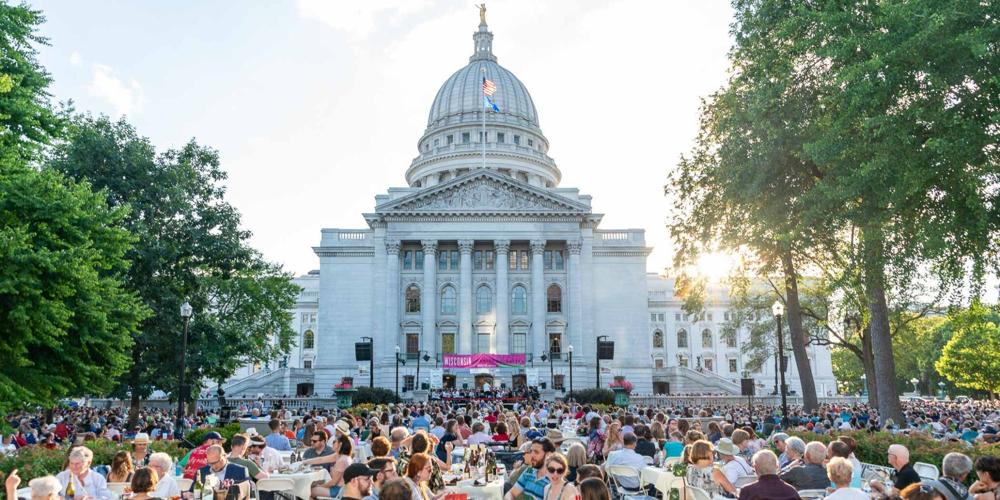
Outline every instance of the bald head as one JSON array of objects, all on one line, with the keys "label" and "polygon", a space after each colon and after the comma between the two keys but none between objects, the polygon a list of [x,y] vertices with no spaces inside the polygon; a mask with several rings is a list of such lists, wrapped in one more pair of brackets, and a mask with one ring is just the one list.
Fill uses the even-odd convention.
[{"label": "bald head", "polygon": [[758,476],[777,474],[778,470],[778,460],[776,455],[770,450],[761,450],[754,454],[752,458],[752,465]]}]

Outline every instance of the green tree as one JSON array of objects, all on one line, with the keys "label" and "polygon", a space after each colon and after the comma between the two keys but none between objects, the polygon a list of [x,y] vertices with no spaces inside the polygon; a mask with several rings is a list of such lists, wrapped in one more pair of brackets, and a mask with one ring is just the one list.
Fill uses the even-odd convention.
[{"label": "green tree", "polygon": [[948,341],[935,365],[936,371],[959,387],[987,392],[993,394],[1000,393],[1000,359],[1000,313],[977,303],[968,309],[952,316],[951,320],[954,324],[954,334]]},{"label": "green tree", "polygon": [[[126,275],[127,283],[154,312],[134,338],[131,369],[123,376],[117,395],[131,397],[131,419],[137,416],[140,401],[158,388],[177,396],[182,325],[178,307],[187,299],[195,309],[187,355],[188,382],[197,385],[201,374],[218,380],[221,372],[235,370],[234,363],[266,357],[289,346],[291,331],[275,324],[289,320],[287,309],[296,292],[291,286],[277,284],[291,279],[266,262],[247,243],[250,233],[240,228],[239,212],[225,201],[224,178],[217,152],[192,141],[180,148],[157,154],[152,144],[124,120],[114,122],[105,117],[79,116],[70,127],[67,140],[56,147],[48,166],[76,179],[85,179],[104,191],[110,204],[132,208],[123,223],[139,240],[128,259],[133,263]],[[232,356],[219,368],[220,358],[212,353],[220,350]],[[247,349],[236,353],[224,349],[229,345]]]},{"label": "green tree", "polygon": [[0,348],[0,412],[23,403],[50,403],[57,398],[105,393],[112,388],[114,379],[128,367],[131,338],[147,311],[134,294],[123,287],[122,275],[129,266],[124,257],[134,239],[119,225],[127,210],[108,207],[102,193],[93,193],[88,185],[69,182],[54,172],[39,172],[29,167],[8,166],[0,168],[0,331],[4,332]]}]

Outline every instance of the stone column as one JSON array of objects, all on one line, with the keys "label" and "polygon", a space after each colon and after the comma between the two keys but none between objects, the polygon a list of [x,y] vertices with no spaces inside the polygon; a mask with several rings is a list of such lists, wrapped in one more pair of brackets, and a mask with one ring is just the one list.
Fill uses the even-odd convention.
[{"label": "stone column", "polygon": [[436,256],[437,240],[422,240],[422,248],[424,253],[423,268],[423,280],[421,304],[422,334],[421,345],[423,350],[427,351],[429,356],[434,356],[436,351],[436,315],[437,311],[436,302],[437,290],[436,275],[437,263]]},{"label": "stone column", "polygon": [[472,321],[472,253],[474,244],[474,240],[459,240],[458,244],[460,252],[459,306],[459,353],[466,354],[472,353],[473,338]]},{"label": "stone column", "polygon": [[495,352],[503,354],[509,353],[509,311],[510,303],[508,295],[508,260],[510,240],[496,240],[494,244],[496,255],[495,263],[496,269],[496,327]]},{"label": "stone column", "polygon": [[546,312],[546,289],[544,279],[544,271],[543,254],[546,242],[545,240],[531,240],[530,246],[532,254],[531,267],[532,323],[532,341],[534,356],[536,360],[544,353],[548,353],[549,349],[545,326]]},{"label": "stone column", "polygon": [[582,244],[578,239],[566,243],[569,254],[568,265],[568,343],[576,348],[582,347],[582,297],[580,259]]},{"label": "stone column", "polygon": [[385,244],[387,253],[386,268],[386,292],[385,309],[386,341],[384,349],[393,350],[395,345],[405,349],[400,336],[400,325],[399,316],[401,299],[399,261],[399,255],[401,244],[399,240],[386,239]]}]

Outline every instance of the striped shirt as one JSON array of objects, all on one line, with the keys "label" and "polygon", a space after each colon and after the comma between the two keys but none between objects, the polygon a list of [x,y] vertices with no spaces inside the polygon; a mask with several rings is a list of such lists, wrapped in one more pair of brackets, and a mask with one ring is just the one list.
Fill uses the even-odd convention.
[{"label": "striped shirt", "polygon": [[542,500],[544,497],[544,491],[550,480],[542,471],[532,468],[525,471],[520,475],[516,484],[526,494],[537,500]]}]

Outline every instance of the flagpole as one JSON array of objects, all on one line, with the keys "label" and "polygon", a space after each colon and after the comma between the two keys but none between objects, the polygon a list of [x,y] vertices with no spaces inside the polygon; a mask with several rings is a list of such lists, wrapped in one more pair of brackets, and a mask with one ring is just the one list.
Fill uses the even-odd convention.
[{"label": "flagpole", "polygon": [[[486,169],[486,115],[487,111],[486,104],[486,91],[484,87],[482,90],[483,94],[483,98],[482,129],[482,135],[481,139],[482,145],[482,168]],[[486,69],[484,65],[480,68],[483,74],[484,81],[485,79]]]}]

